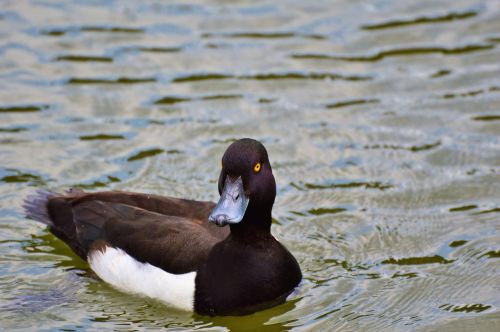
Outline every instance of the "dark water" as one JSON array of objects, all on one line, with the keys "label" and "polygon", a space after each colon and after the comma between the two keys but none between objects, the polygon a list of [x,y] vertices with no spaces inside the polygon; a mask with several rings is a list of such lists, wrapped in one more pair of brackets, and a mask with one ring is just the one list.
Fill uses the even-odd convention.
[{"label": "dark water", "polygon": [[[197,329],[201,330],[400,331],[498,331],[500,324],[500,2],[493,0],[465,1],[233,1],[143,2],[106,1],[100,4],[83,1],[31,1],[1,1],[0,19],[0,330],[90,330]],[[38,187],[60,190],[75,185],[91,190],[121,189],[211,200],[217,199],[216,181],[222,153],[233,139],[248,136],[262,140],[269,150],[278,186],[273,233],[297,256],[304,273],[303,283],[291,300],[284,305],[246,317],[207,318],[176,311],[157,303],[117,292],[94,277],[86,265],[40,224],[25,219],[20,208],[22,199]]]}]

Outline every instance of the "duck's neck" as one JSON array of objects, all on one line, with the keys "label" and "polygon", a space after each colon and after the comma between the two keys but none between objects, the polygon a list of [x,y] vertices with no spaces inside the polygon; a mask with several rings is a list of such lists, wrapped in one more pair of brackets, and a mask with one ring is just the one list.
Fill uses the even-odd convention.
[{"label": "duck's neck", "polygon": [[244,217],[240,223],[231,225],[230,224],[231,234],[232,238],[249,240],[258,237],[266,237],[270,235],[271,224],[272,222],[271,211],[272,207],[264,210],[248,209],[247,210]]}]

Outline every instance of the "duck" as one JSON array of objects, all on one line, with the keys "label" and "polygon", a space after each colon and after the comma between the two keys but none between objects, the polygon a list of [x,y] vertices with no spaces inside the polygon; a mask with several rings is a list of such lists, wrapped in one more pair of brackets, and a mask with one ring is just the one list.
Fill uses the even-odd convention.
[{"label": "duck", "polygon": [[80,189],[70,189],[62,193],[40,190],[26,198],[23,205],[27,217],[47,225],[51,233],[64,242],[79,256],[88,262],[90,268],[100,279],[121,291],[158,300],[170,307],[209,316],[246,315],[284,303],[289,295],[297,288],[302,279],[301,269],[296,259],[271,233],[272,211],[276,195],[276,184],[266,148],[261,142],[247,137],[235,141],[224,151],[218,181],[218,190],[220,197],[217,203],[123,191],[86,192]]}]

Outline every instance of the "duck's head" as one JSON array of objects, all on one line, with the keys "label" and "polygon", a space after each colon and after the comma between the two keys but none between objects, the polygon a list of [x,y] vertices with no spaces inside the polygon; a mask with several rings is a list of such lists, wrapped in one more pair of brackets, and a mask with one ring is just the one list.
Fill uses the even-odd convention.
[{"label": "duck's head", "polygon": [[218,189],[221,196],[219,201],[209,217],[209,221],[219,226],[232,225],[238,225],[251,224],[258,227],[269,228],[271,223],[271,212],[276,193],[276,185],[266,149],[259,141],[247,138],[243,138],[231,144],[225,152],[222,158],[222,167],[218,182]]}]

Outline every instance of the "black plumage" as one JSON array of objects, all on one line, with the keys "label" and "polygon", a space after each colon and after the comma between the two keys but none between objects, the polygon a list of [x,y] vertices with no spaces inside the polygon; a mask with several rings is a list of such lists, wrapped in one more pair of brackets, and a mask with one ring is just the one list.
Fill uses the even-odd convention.
[{"label": "black plumage", "polygon": [[[120,248],[140,262],[146,262],[170,273],[178,274],[196,271],[194,308],[197,313],[213,315],[245,314],[281,303],[301,280],[300,267],[291,253],[271,235],[271,212],[276,193],[276,185],[266,150],[260,142],[250,139],[241,139],[230,145],[222,158],[222,167],[219,178],[219,193],[223,190],[225,177],[234,178],[242,176],[244,193],[250,200],[241,222],[221,228],[208,222],[208,216],[216,204],[209,202],[204,202],[136,193],[114,191],[89,193],[79,190],[71,190],[63,194],[41,191],[27,198],[24,206],[28,216],[49,226],[52,233],[68,244],[81,257],[86,259],[92,250],[99,250],[104,245]],[[255,166],[259,162],[258,172]]]}]

